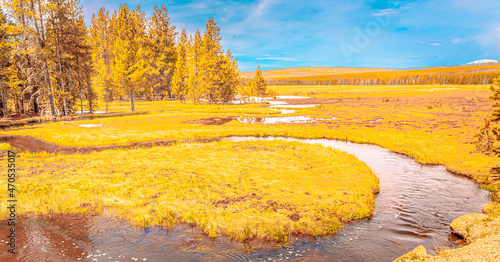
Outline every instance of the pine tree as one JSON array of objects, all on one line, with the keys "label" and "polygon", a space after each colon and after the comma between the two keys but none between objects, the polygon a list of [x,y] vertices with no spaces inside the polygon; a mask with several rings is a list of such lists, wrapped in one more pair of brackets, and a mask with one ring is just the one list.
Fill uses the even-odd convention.
[{"label": "pine tree", "polygon": [[[230,51],[225,52],[221,47],[220,30],[213,19],[209,19],[203,38],[199,30],[188,40],[185,30],[176,47],[175,40],[176,36],[175,27],[171,24],[165,6],[155,6],[155,13],[148,19],[138,5],[133,11],[125,4],[111,16],[103,7],[93,17],[88,33],[83,21],[80,0],[4,0],[14,23],[18,25],[19,33],[7,40],[4,36],[0,41],[0,66],[0,107],[5,109],[0,111],[4,113],[8,101],[14,101],[16,113],[24,112],[24,104],[29,103],[30,111],[36,113],[49,111],[54,116],[59,112],[68,115],[76,109],[79,100],[79,110],[84,111],[84,100],[88,101],[89,112],[93,111],[99,98],[106,103],[123,96],[130,96],[132,112],[135,110],[134,97],[163,98],[166,93],[171,97],[174,83],[174,93],[182,100],[191,99],[196,103],[203,99],[211,103],[226,103],[232,100],[240,81],[237,64]],[[11,44],[16,43],[15,48],[5,49],[5,43]],[[5,15],[1,24],[5,24]]]},{"label": "pine tree", "polygon": [[500,156],[500,77],[495,79],[494,83],[491,87],[493,94],[489,98],[495,101],[490,117],[487,119],[485,119],[485,124],[479,131],[475,136],[475,143],[478,150],[487,154],[495,154]]},{"label": "pine tree", "polygon": [[173,78],[172,88],[173,94],[177,96],[182,102],[186,99],[188,90],[188,76],[187,55],[188,45],[187,36],[185,30],[183,30],[179,39],[177,47],[177,54],[176,65]]},{"label": "pine tree", "polygon": [[[49,62],[50,48],[50,44],[47,38],[47,17],[49,16],[50,4],[48,1],[40,0],[6,0],[9,12],[15,23],[19,28],[20,33],[22,36],[21,45],[24,55],[23,59],[27,64],[24,71],[26,79],[27,89],[38,92],[38,96],[41,100],[48,99],[49,109],[52,116],[56,115],[56,110],[52,85],[53,71],[53,67]],[[34,103],[34,110],[39,112],[37,99]],[[37,88],[44,85],[45,90]]]},{"label": "pine tree", "polygon": [[498,79],[495,82],[496,86],[492,86],[491,89],[493,91],[493,95],[489,98],[495,101],[491,115],[490,120],[492,122],[492,126],[491,131],[494,137],[494,141],[492,147],[492,151],[496,154],[500,155],[500,78],[496,78]]},{"label": "pine tree", "polygon": [[141,47],[144,40],[144,22],[139,5],[133,12],[129,10],[128,6],[125,4],[121,6],[113,28],[114,32],[113,50],[114,62],[114,78],[116,83],[122,87],[125,93],[129,94],[131,103],[131,110],[135,112],[134,95],[138,90],[143,79],[144,71],[146,65],[143,59],[146,51]]},{"label": "pine tree", "polygon": [[257,67],[254,78],[252,82],[252,95],[254,95],[260,97],[265,97],[267,94],[267,85],[260,69],[260,66],[257,66]]},{"label": "pine tree", "polygon": [[109,16],[109,12],[103,7],[98,10],[97,16],[93,14],[89,32],[90,38],[92,63],[95,69],[95,74],[92,75],[92,84],[95,88],[99,97],[103,100],[106,106],[106,112],[108,112],[108,103],[114,100],[114,97],[118,96],[118,92],[115,85],[113,85],[113,81],[112,66],[113,62],[111,20]]},{"label": "pine tree", "polygon": [[248,79],[240,86],[240,90],[239,92],[244,98],[248,100],[251,97],[256,95],[252,93],[252,80]]},{"label": "pine tree", "polygon": [[87,49],[91,48],[86,44],[86,30],[82,20],[83,12],[79,0],[50,0],[50,4],[48,7],[48,17],[46,26],[48,47],[50,51],[48,57],[55,66],[55,75],[54,89],[59,102],[59,106],[67,117],[71,110],[72,112],[78,96],[77,79],[77,69],[80,65],[75,60],[75,56],[83,51],[79,49]]},{"label": "pine tree", "polygon": [[12,44],[14,31],[14,27],[7,20],[7,18],[0,7],[0,87],[1,91],[0,110],[0,116],[8,117],[8,108],[7,104],[9,92],[16,83],[16,75],[15,68],[12,62],[13,56],[13,48]]},{"label": "pine tree", "polygon": [[209,103],[217,103],[218,101],[220,89],[219,85],[221,81],[221,75],[220,60],[221,50],[220,43],[221,39],[220,35],[220,31],[212,17],[210,18],[206,26],[206,30],[204,34],[202,44],[200,49],[201,51],[199,67],[199,90],[201,95],[207,99]]},{"label": "pine tree", "polygon": [[[130,80],[132,84],[133,90],[133,94],[136,93],[140,95],[146,96],[150,97],[151,95],[149,86],[151,81],[152,72],[151,63],[151,53],[147,45],[148,42],[146,29],[147,27],[147,19],[145,15],[145,12],[141,10],[140,3],[132,12],[134,19],[135,23],[135,31],[136,33],[133,41],[134,47],[137,51],[132,69],[130,76]],[[131,100],[133,104],[133,99],[131,99]]]},{"label": "pine tree", "polygon": [[97,104],[98,94],[96,88],[92,85],[92,81],[91,79],[94,72],[92,57],[92,47],[90,43],[90,37],[87,31],[87,29],[84,23],[83,16],[80,15],[71,33],[73,36],[68,52],[71,56],[71,62],[72,66],[71,68],[72,76],[73,90],[78,90],[79,94],[81,111],[83,114],[83,101],[85,97],[88,102],[89,113],[93,113],[94,108]]},{"label": "pine tree", "polygon": [[171,96],[171,89],[173,73],[174,73],[176,56],[175,49],[175,36],[176,38],[175,26],[170,24],[170,19],[168,16],[168,9],[162,5],[160,9],[155,5],[149,28],[149,47],[151,51],[151,61],[153,85],[153,95],[159,96],[162,100],[166,92],[170,98]]},{"label": "pine tree", "polygon": [[194,38],[190,38],[189,44],[188,55],[188,67],[189,71],[188,78],[188,95],[190,99],[194,101],[194,103],[198,103],[201,97],[199,85],[200,76],[199,75],[200,59],[201,53],[200,53],[202,42],[202,38],[199,30],[196,30]]},{"label": "pine tree", "polygon": [[[11,78],[10,87],[9,95],[14,97],[14,101],[16,114],[25,114],[24,103],[25,101],[29,101],[29,106],[32,107],[27,109],[35,114],[39,113],[38,99],[44,95],[41,89],[41,84],[34,85],[37,81],[41,79],[40,75],[36,73],[35,69],[40,69],[33,62],[33,53],[28,52],[29,48],[34,42],[32,39],[28,39],[25,30],[27,29],[26,24],[27,3],[22,3],[17,1],[9,0],[6,6],[10,12],[13,21],[11,22],[16,24],[14,33],[8,43],[12,44],[11,54],[12,62],[10,70],[15,78]],[[7,54],[7,52],[2,52],[2,54]]]},{"label": "pine tree", "polygon": [[233,100],[235,93],[241,82],[241,78],[239,73],[238,66],[229,49],[221,58],[222,62],[221,63],[221,79],[220,88],[221,86],[220,96],[221,102],[227,103]]}]

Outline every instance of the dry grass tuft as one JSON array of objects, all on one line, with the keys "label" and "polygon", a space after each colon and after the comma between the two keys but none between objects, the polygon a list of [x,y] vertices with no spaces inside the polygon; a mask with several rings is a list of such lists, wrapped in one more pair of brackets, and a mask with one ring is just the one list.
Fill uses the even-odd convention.
[{"label": "dry grass tuft", "polygon": [[[374,209],[374,192],[378,191],[378,180],[366,165],[347,153],[315,145],[276,141],[230,142],[224,141],[204,144],[180,144],[166,147],[141,148],[126,150],[109,150],[96,153],[67,155],[52,155],[44,153],[23,153],[19,158],[18,199],[21,204],[17,214],[80,213],[101,213],[103,209],[114,210],[119,216],[135,225],[143,227],[154,225],[170,228],[183,222],[197,225],[212,238],[224,233],[240,241],[254,238],[281,241],[286,241],[291,234],[302,234],[315,236],[333,234],[340,228],[342,223],[371,216]],[[3,207],[1,215],[5,218],[7,214]]]}]

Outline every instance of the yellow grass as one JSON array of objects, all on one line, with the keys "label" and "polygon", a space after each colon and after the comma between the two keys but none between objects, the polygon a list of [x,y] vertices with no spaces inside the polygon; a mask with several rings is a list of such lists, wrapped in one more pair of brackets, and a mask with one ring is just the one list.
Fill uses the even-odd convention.
[{"label": "yellow grass", "polygon": [[[323,81],[328,81],[333,79],[338,80],[342,79],[344,83],[355,83],[355,78],[360,83],[368,83],[365,81],[378,79],[379,84],[380,80],[393,82],[402,81],[405,83],[428,84],[441,83],[445,79],[451,83],[465,84],[472,83],[482,83],[485,77],[490,81],[498,76],[498,71],[500,68],[500,64],[496,63],[497,64],[460,66],[438,67],[423,69],[403,70],[368,68],[324,68],[318,67],[306,68],[289,68],[273,70],[266,70],[262,72],[266,80],[292,81],[306,83],[320,83]],[[252,72],[244,72],[243,77],[248,78],[253,77]]]},{"label": "yellow grass", "polygon": [[395,260],[396,262],[413,261],[479,261],[498,261],[500,258],[500,204],[496,203],[492,203],[485,206],[483,210],[486,214],[472,214],[463,216],[455,220],[451,223],[451,227],[454,232],[462,236],[469,244],[463,247],[456,249],[452,249],[440,250],[437,256],[432,256],[428,255],[424,247],[420,246],[414,250]]},{"label": "yellow grass", "polygon": [[[393,69],[375,68],[346,67],[301,67],[297,68],[290,68],[278,69],[264,70],[263,75],[266,79],[270,78],[283,77],[299,77],[322,75],[332,75],[354,73],[370,72],[389,71],[394,71]],[[241,75],[245,78],[253,78],[255,74],[255,71],[248,71],[246,72],[241,72]]]},{"label": "yellow grass", "polygon": [[[328,119],[320,123],[310,124],[281,125],[246,124],[234,121],[219,125],[205,125],[194,120],[205,118],[235,116],[279,116],[277,111],[271,110],[262,105],[195,105],[169,101],[157,102],[158,106],[151,102],[138,103],[138,108],[152,112],[153,114],[70,122],[62,122],[43,124],[34,129],[12,129],[0,133],[33,136],[46,141],[63,145],[80,147],[119,144],[124,145],[144,141],[222,137],[235,135],[244,136],[287,136],[301,138],[324,138],[348,140],[361,143],[373,143],[394,151],[404,153],[423,163],[443,164],[451,171],[469,176],[484,184],[486,188],[498,191],[500,186],[491,184],[489,169],[499,165],[498,158],[475,152],[475,146],[471,143],[475,134],[491,110],[492,103],[488,98],[491,92],[487,86],[365,86],[357,90],[351,90],[349,86],[330,86],[330,93],[336,97],[315,95],[310,99],[300,99],[301,103],[321,104],[314,108],[300,109],[296,114]],[[325,86],[296,86],[287,88],[286,94],[306,89],[317,93],[327,90]],[[78,126],[82,124],[96,124],[101,126],[88,128]],[[369,122],[384,119],[377,122]]]},{"label": "yellow grass", "polygon": [[391,97],[404,96],[421,96],[432,95],[436,93],[446,93],[450,96],[452,91],[487,91],[490,85],[299,85],[277,85],[269,87],[282,95],[292,95],[294,94],[302,96],[341,98],[351,97],[358,98],[356,97],[387,96]]},{"label": "yellow grass", "polygon": [[[128,150],[111,150],[81,155],[52,155],[44,153],[22,153],[18,158],[17,194],[19,203],[18,214],[81,213],[99,213],[104,209],[112,210],[121,217],[138,226],[158,225],[164,227],[170,227],[182,222],[195,224],[211,237],[226,234],[238,240],[255,238],[284,241],[292,234],[324,235],[336,233],[342,222],[364,218],[372,215],[374,208],[374,195],[378,190],[378,180],[366,165],[347,153],[317,145],[276,141],[228,142],[224,141],[204,144],[179,144],[167,147],[139,148]],[[6,207],[0,210],[3,219],[7,216]],[[6,204],[4,193],[0,200]]]},{"label": "yellow grass", "polygon": [[[423,76],[434,75],[458,75],[463,74],[481,72],[487,73],[496,71],[500,68],[500,64],[491,64],[487,65],[450,66],[446,67],[438,67],[419,69],[403,69],[403,70],[383,68],[335,67],[307,67],[289,68],[266,70],[262,71],[263,75],[266,79],[308,80],[326,80],[334,78],[346,78],[359,77],[363,78],[380,77],[396,78],[403,75],[419,75]],[[253,78],[255,73],[254,71],[241,72],[243,78]]]},{"label": "yellow grass", "polygon": [[[487,98],[492,94],[487,85],[427,85],[425,86],[271,86],[282,95],[290,95],[297,94],[312,97],[295,101],[296,103],[319,104],[318,107],[301,109],[293,115],[304,115],[324,119],[314,124],[266,125],[260,123],[248,124],[232,121],[219,125],[205,125],[197,120],[214,117],[243,116],[278,117],[277,111],[270,110],[263,105],[204,105],[182,104],[173,101],[155,102],[139,102],[137,106],[140,110],[151,111],[150,115],[143,115],[70,122],[61,122],[38,125],[33,129],[14,129],[0,132],[4,135],[22,135],[31,136],[62,145],[79,147],[116,144],[123,145],[144,141],[220,137],[236,135],[241,136],[284,136],[300,138],[324,138],[348,140],[360,143],[373,143],[394,151],[408,155],[419,162],[445,165],[450,171],[470,177],[481,183],[483,187],[497,193],[492,196],[496,201],[500,200],[500,184],[495,176],[489,172],[491,168],[500,166],[499,158],[476,152],[472,143],[474,135],[483,124],[483,120],[491,113],[493,103]],[[476,241],[488,247],[495,246],[489,240],[499,238],[494,234]],[[448,256],[457,251],[455,257],[465,257],[464,248],[456,251],[447,251]],[[99,127],[87,128],[77,126],[84,123],[103,124]],[[489,213],[488,219],[496,217]],[[434,259],[445,259],[443,256]],[[121,104],[125,110],[125,104]]]}]

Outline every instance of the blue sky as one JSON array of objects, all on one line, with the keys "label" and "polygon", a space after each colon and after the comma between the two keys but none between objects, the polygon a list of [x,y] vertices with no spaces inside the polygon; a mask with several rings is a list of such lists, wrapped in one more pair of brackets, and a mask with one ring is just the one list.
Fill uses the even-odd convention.
[{"label": "blue sky", "polygon": [[[135,7],[139,2],[147,15],[151,15],[155,4],[164,5],[168,8],[171,21],[179,30],[185,29],[189,33],[194,33],[198,28],[203,32],[208,18],[213,17],[221,30],[223,49],[230,49],[235,56],[242,71],[254,70],[258,64],[264,69],[311,66],[334,67],[338,66],[400,68],[463,64],[480,59],[500,59],[500,0],[403,0],[393,1],[371,0],[335,0],[331,1],[303,0],[267,0],[243,1],[197,0],[193,1],[127,0],[127,5]],[[109,10],[117,10],[124,0],[81,0],[87,25],[89,25],[92,14],[102,6]]]}]

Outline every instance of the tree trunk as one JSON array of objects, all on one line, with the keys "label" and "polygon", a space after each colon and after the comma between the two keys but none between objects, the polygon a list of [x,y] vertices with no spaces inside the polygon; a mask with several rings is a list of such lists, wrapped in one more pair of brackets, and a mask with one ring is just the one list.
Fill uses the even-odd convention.
[{"label": "tree trunk", "polygon": [[[34,24],[36,29],[38,41],[40,46],[40,50],[38,50],[39,55],[43,55],[42,51],[45,47],[45,37],[44,20],[43,22],[44,15],[42,11],[42,6],[40,3],[38,6],[38,16],[40,20],[34,19]],[[54,98],[52,92],[50,77],[49,68],[47,61],[44,56],[41,57],[44,62],[44,68],[47,88],[50,106],[51,114],[52,116],[56,116],[56,112],[54,102]],[[33,0],[31,0],[31,11],[35,14],[35,8]],[[38,24],[38,23],[40,23],[40,28]]]},{"label": "tree trunk", "polygon": [[133,90],[130,91],[131,105],[131,111],[135,111],[134,101],[134,97]]},{"label": "tree trunk", "polygon": [[3,106],[2,109],[4,118],[7,118],[8,116],[8,109],[7,104],[6,93],[5,89],[2,89],[2,102]]},{"label": "tree trunk", "polygon": [[3,97],[0,101],[0,116],[2,116],[3,118],[4,114],[4,113],[2,109],[3,109]]},{"label": "tree trunk", "polygon": [[14,101],[15,111],[16,115],[20,115],[22,114],[21,112],[21,108],[22,102],[20,102],[20,100],[18,96],[14,96]]},{"label": "tree trunk", "polygon": [[89,113],[92,114],[93,114],[93,99],[91,94],[89,94],[88,97],[89,97],[88,101],[89,105]]},{"label": "tree trunk", "polygon": [[37,98],[33,99],[33,112],[36,114],[40,113],[39,112],[38,108],[38,104],[36,100],[36,99]]},{"label": "tree trunk", "polygon": [[46,61],[45,62],[45,72],[46,82],[48,93],[50,105],[51,113],[52,117],[56,115],[56,113],[52,91],[50,77],[48,69],[48,65]]},{"label": "tree trunk", "polygon": [[[69,116],[68,115],[67,101],[65,97],[63,97],[64,113],[65,117]],[[64,93],[64,90],[63,91]]]},{"label": "tree trunk", "polygon": [[80,88],[80,92],[81,106],[81,115],[85,114],[84,113],[83,110],[84,112],[83,107],[83,95],[81,85]]},{"label": "tree trunk", "polygon": [[[61,89],[63,93],[63,98],[64,114],[66,118],[68,116],[67,99],[65,94],[65,81],[63,77],[62,71],[62,67],[61,58],[59,47],[59,33],[60,32],[56,31],[56,53],[58,61],[59,71],[59,75],[61,82]],[[53,27],[56,28],[57,28],[55,24],[55,20],[53,20]],[[52,17],[54,17],[53,11],[52,13],[51,11]]]}]

